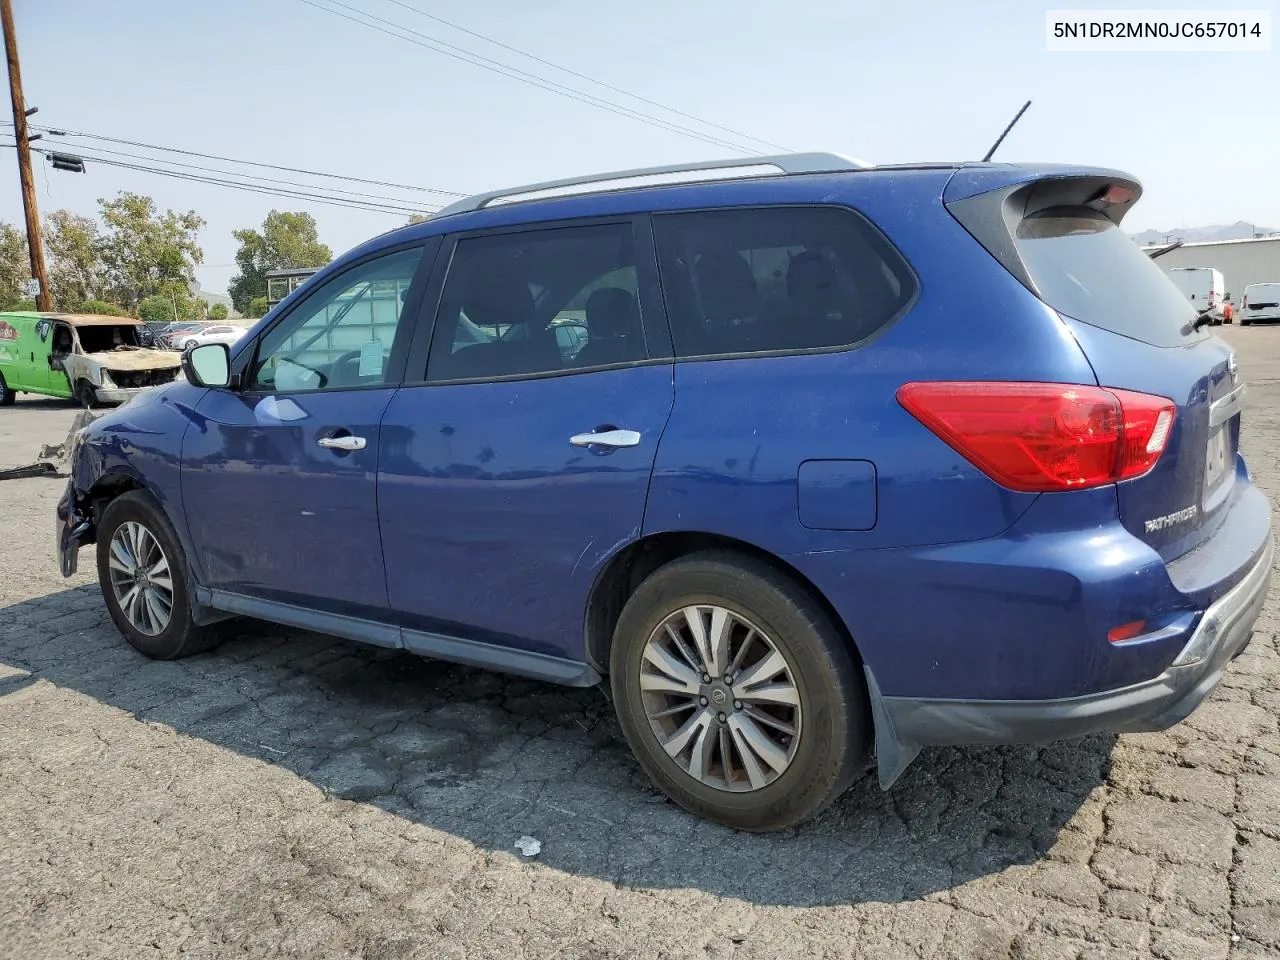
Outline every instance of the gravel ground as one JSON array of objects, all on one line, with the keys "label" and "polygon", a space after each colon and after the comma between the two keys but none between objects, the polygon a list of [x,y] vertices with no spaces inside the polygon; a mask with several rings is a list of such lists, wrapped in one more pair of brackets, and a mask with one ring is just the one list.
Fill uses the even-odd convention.
[{"label": "gravel ground", "polygon": [[[52,553],[52,517],[62,480],[0,482],[0,958],[160,957],[561,958],[1090,958],[1258,958],[1280,956],[1280,647],[1280,606],[1271,598],[1249,651],[1234,663],[1214,697],[1184,723],[1166,733],[1093,738],[1046,747],[926,751],[888,794],[861,781],[822,819],[786,834],[748,837],[696,820],[657,797],[629,756],[602,692],[565,690],[261,624],[241,624],[227,645],[181,663],[151,663],[132,653],[111,625],[89,574],[61,580]],[[1244,452],[1273,500],[1280,491],[1280,328],[1227,329],[1250,387]],[[25,401],[0,412],[0,466],[27,462],[43,442],[60,441],[75,412],[68,404]],[[537,860],[521,859],[513,843],[527,833],[544,844]]]}]

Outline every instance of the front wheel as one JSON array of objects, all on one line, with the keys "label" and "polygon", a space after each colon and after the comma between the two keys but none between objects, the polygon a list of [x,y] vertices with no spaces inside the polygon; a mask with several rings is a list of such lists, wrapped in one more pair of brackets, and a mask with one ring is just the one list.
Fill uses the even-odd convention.
[{"label": "front wheel", "polygon": [[205,650],[216,642],[216,632],[193,622],[185,558],[175,533],[156,502],[146,493],[131,491],[110,502],[103,513],[97,532],[97,565],[100,585],[110,616],[130,644],[145,656],[155,659],[175,659]]},{"label": "front wheel", "polygon": [[0,374],[0,407],[10,406],[14,404],[16,400],[16,392],[8,386],[2,374]]},{"label": "front wheel", "polygon": [[867,750],[870,726],[865,689],[846,638],[819,604],[779,571],[750,558],[724,553],[704,553],[668,563],[643,582],[625,605],[616,630],[610,659],[611,685],[621,727],[641,765],[659,788],[688,811],[744,831],[768,831],[789,827],[816,815],[849,787]]}]

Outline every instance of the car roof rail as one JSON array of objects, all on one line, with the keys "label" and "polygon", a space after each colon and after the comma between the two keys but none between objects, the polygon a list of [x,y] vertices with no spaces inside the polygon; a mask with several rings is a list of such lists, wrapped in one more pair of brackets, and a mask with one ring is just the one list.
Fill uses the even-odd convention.
[{"label": "car roof rail", "polygon": [[[587,193],[724,179],[855,171],[872,169],[873,165],[860,160],[832,153],[809,152],[660,166],[602,173],[585,176],[548,181],[476,194],[455,202],[439,211],[434,218],[475,211],[501,201],[514,202],[518,199],[531,200]],[[665,178],[656,183],[624,184],[613,186],[601,186],[595,190],[580,188],[646,178]],[[701,173],[714,174],[718,171],[729,171],[727,176],[686,176]],[[737,172],[754,168],[765,168],[759,172],[745,173]]]}]

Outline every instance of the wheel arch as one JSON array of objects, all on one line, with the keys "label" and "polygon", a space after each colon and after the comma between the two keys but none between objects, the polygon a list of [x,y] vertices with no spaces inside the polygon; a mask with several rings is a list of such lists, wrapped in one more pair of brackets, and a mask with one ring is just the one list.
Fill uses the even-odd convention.
[{"label": "wheel arch", "polygon": [[821,607],[844,638],[860,672],[863,666],[862,654],[845,621],[820,589],[796,567],[774,553],[747,542],[723,535],[696,531],[654,533],[631,542],[620,549],[605,563],[597,575],[588,598],[584,627],[584,649],[587,662],[603,676],[608,674],[609,656],[616,624],[627,600],[644,579],[661,567],[684,556],[714,550],[738,554],[770,566],[791,580]]}]

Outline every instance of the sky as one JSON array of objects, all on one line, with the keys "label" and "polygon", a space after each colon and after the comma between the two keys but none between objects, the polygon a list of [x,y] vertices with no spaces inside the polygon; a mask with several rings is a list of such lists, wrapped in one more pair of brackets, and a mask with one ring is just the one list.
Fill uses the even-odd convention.
[{"label": "sky", "polygon": [[[1131,231],[1246,221],[1280,229],[1280,43],[1269,53],[1052,53],[1045,51],[1045,9],[1097,9],[1098,2],[1003,0],[880,0],[654,0],[627,4],[597,0],[314,0],[350,16],[356,8],[447,43],[703,132],[776,153],[775,148],[668,113],[420,16],[411,6],[623,90],[790,150],[831,150],[875,163],[978,159],[1025,100],[1034,104],[1002,146],[997,160],[1092,163],[1126,170],[1142,180],[1146,193],[1124,224]],[[740,152],[598,109],[351,22],[300,0],[13,0],[27,104],[40,107],[33,123],[216,155],[464,193],[603,170],[740,156]],[[208,222],[201,235],[206,261],[196,274],[204,290],[221,293],[234,273],[235,229],[259,226],[270,209],[307,210],[336,254],[406,221],[407,215],[345,209],[302,199],[266,196],[91,163],[84,175],[53,171],[42,160],[35,171],[40,208],[94,215],[97,199],[125,190],[150,194],[161,208],[194,209]],[[22,223],[22,211],[13,151],[0,151],[0,220]],[[1127,0],[1126,9],[1214,9],[1213,3]],[[411,206],[440,201],[434,194],[396,192],[397,202]],[[170,154],[165,160],[236,170],[231,164]],[[390,195],[386,188],[333,182],[338,188]],[[1244,0],[1230,5],[1272,10],[1273,0]],[[279,171],[257,170],[278,179],[316,181]],[[151,153],[98,142],[119,152]]]}]

